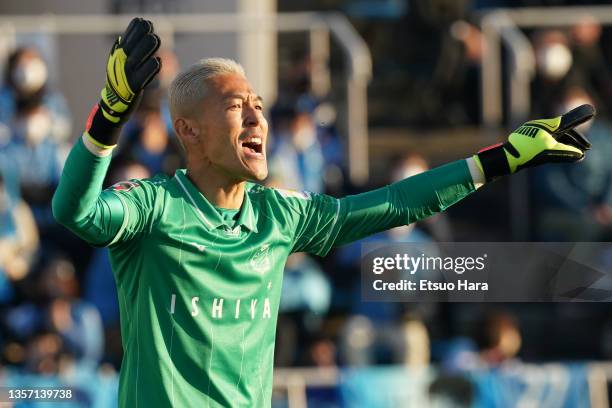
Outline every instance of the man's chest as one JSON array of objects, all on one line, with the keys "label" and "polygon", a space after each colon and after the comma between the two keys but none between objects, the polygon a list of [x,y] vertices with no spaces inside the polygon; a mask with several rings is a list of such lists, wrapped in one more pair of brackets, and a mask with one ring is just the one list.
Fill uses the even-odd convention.
[{"label": "man's chest", "polygon": [[221,227],[211,231],[196,223],[186,223],[182,225],[170,225],[162,226],[150,236],[140,253],[145,272],[144,280],[150,287],[155,297],[161,297],[175,309],[180,302],[186,307],[194,310],[194,303],[205,303],[211,311],[215,308],[229,314],[230,305],[234,314],[242,314],[244,309],[249,313],[269,299],[276,301],[280,296],[284,266],[291,248],[291,240],[279,231],[269,228],[261,228],[257,233],[242,227],[231,229]]}]

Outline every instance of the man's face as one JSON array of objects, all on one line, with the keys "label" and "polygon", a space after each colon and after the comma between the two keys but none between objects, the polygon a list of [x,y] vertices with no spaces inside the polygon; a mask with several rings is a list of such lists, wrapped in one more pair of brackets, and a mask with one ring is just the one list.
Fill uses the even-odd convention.
[{"label": "man's face", "polygon": [[218,172],[233,181],[254,180],[262,180],[266,178],[268,173],[265,149],[267,139],[268,125],[263,113],[262,99],[254,93],[247,79],[239,74],[222,74],[207,80],[208,92],[201,105],[201,112],[196,112],[196,121],[199,132],[199,139],[193,152],[196,160],[205,160]]}]

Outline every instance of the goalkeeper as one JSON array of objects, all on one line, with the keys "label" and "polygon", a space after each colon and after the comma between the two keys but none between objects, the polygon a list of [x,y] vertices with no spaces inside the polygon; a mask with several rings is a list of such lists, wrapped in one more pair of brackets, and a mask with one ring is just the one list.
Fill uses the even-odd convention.
[{"label": "goalkeeper", "polygon": [[252,89],[239,63],[224,59],[205,59],[179,75],[170,87],[169,102],[174,129],[186,153],[187,167],[173,176],[123,182],[102,191],[102,185],[121,126],[137,103],[142,90],[160,69],[160,61],[153,56],[160,43],[149,20],[134,19],[112,47],[107,66],[107,76],[100,102],[93,108],[84,132],[71,151],[53,201],[53,211],[57,220],[92,245],[109,247],[119,297],[124,355],[120,375],[119,398],[121,407],[179,406],[270,406],[275,332],[284,263],[291,252],[306,251],[323,257],[332,248],[390,228],[415,222],[451,206],[486,182],[527,167],[550,162],[575,162],[581,160],[590,144],[572,128],[591,118],[595,111],[586,104],[559,118],[527,122],[508,137],[508,142],[484,150],[471,157],[451,163],[373,191],[340,199],[324,195],[268,188],[255,183],[267,177],[266,150],[268,130],[261,99]]}]

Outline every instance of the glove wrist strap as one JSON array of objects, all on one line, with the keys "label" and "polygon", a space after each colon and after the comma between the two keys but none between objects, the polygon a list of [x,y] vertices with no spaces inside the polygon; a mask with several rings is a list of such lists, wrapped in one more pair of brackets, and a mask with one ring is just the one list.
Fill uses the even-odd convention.
[{"label": "glove wrist strap", "polygon": [[477,155],[481,164],[485,177],[486,181],[489,182],[502,176],[510,174],[511,170],[502,143],[482,149]]},{"label": "glove wrist strap", "polygon": [[86,132],[96,141],[102,146],[109,147],[116,145],[119,138],[122,121],[118,123],[113,123],[106,118],[100,105],[101,104],[96,104],[90,113],[86,126]]}]

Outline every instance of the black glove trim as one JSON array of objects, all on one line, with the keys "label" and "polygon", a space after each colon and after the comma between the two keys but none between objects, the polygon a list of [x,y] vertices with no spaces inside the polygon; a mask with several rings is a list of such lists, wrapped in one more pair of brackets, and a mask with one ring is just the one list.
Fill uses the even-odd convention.
[{"label": "black glove trim", "polygon": [[99,143],[106,146],[112,146],[116,144],[119,138],[122,123],[113,123],[104,117],[103,110],[103,104],[101,103],[95,106],[87,126],[86,131],[91,137]]},{"label": "black glove trim", "polygon": [[483,169],[486,181],[489,182],[501,176],[510,174],[510,169],[507,157],[506,157],[503,145],[499,145],[494,147],[482,150],[477,154]]},{"label": "black glove trim", "polygon": [[575,152],[570,151],[554,150],[545,150],[535,155],[531,160],[526,163],[522,165],[517,166],[516,172],[517,171],[527,168],[544,164],[553,163],[567,163],[578,162],[584,159],[584,154],[579,154]]},{"label": "black glove trim", "polygon": [[568,130],[572,129],[587,121],[591,119],[595,116],[596,112],[595,108],[591,105],[587,104],[583,104],[562,115],[560,123],[556,133],[564,133]]}]

